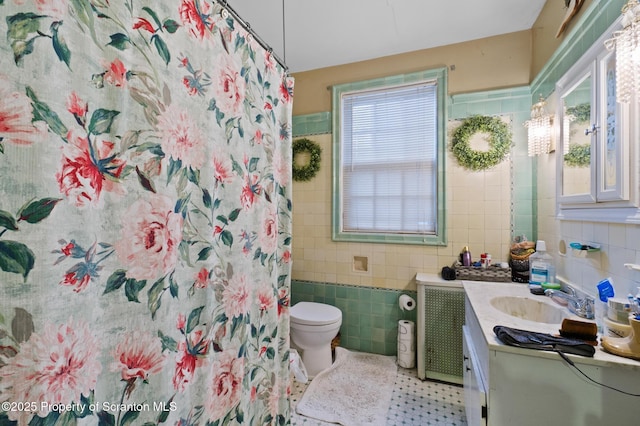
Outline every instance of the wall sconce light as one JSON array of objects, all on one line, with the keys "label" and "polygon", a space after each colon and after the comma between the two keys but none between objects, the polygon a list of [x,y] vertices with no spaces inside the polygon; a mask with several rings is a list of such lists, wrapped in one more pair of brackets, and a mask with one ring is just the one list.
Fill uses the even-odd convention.
[{"label": "wall sconce light", "polygon": [[637,73],[640,71],[638,43],[640,32],[640,3],[636,0],[629,0],[622,9],[622,30],[616,31],[611,39],[605,41],[605,46],[610,50],[615,50],[616,60],[616,93],[617,101],[621,103],[629,103],[632,97],[640,88],[640,77]]},{"label": "wall sconce light", "polygon": [[535,156],[548,153],[552,151],[552,115],[546,113],[545,107],[546,103],[542,97],[541,97],[539,102],[533,105],[531,109],[531,119],[523,123],[528,130],[528,156]]}]

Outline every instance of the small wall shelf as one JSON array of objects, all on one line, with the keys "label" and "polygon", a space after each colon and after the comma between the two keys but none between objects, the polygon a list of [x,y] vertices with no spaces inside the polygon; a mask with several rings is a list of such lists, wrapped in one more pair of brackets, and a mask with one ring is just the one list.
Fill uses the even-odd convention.
[{"label": "small wall shelf", "polygon": [[640,266],[639,264],[625,263],[624,266],[628,269],[638,271],[640,271]]},{"label": "small wall shelf", "polygon": [[571,242],[570,245],[572,252],[575,257],[582,257],[582,258],[599,253],[601,245],[596,243],[591,242],[585,243],[575,242]]}]

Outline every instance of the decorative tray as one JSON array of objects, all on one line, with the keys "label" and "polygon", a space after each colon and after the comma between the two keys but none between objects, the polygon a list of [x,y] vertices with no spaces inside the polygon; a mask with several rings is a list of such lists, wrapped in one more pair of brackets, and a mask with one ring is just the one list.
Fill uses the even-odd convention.
[{"label": "decorative tray", "polygon": [[454,264],[453,268],[456,270],[456,279],[459,280],[484,281],[499,282],[511,282],[512,280],[511,268],[505,268],[493,265],[489,266],[488,268],[484,268],[471,266],[468,267]]}]

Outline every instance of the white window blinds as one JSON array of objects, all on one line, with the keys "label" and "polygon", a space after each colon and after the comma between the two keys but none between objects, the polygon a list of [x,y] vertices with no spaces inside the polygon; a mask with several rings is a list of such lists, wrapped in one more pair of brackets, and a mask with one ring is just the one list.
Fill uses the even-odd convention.
[{"label": "white window blinds", "polygon": [[342,232],[350,232],[408,234],[435,234],[437,230],[437,127],[437,87],[436,80],[417,84],[367,91],[343,93],[341,98],[342,112],[341,164],[342,182]]}]

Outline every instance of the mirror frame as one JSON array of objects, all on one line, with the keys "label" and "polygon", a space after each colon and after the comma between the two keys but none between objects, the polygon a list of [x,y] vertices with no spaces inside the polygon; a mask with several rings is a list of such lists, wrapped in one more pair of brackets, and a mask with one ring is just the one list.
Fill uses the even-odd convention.
[{"label": "mirror frame", "polygon": [[564,99],[587,79],[591,79],[590,110],[590,125],[600,126],[596,119],[597,103],[597,92],[595,88],[597,76],[596,62],[586,55],[581,59],[556,83],[556,90],[558,94],[558,118],[560,139],[556,153],[558,164],[557,169],[558,173],[557,177],[558,185],[557,192],[558,202],[562,204],[591,204],[596,202],[596,173],[597,163],[596,142],[597,132],[591,133],[589,176],[589,192],[574,194],[564,194],[565,182],[564,148],[568,138],[564,133],[565,106]]},{"label": "mirror frame", "polygon": [[[563,139],[561,126],[556,126],[558,146],[556,153],[556,217],[561,220],[579,220],[597,222],[640,224],[640,146],[636,146],[640,136],[640,100],[637,94],[628,106],[616,102],[616,153],[615,157],[616,177],[616,185],[610,189],[605,188],[601,162],[606,154],[606,134],[598,140],[593,137],[591,150],[592,188],[593,192],[588,195],[562,195]],[[592,119],[595,124],[606,122],[607,105],[605,100],[607,95],[606,78],[606,65],[615,51],[609,52],[604,44],[621,26],[622,17],[619,17],[593,44],[583,55],[556,83],[556,123],[562,123],[562,105],[561,96],[565,96],[568,91],[579,83],[586,73],[591,72],[595,77],[592,95],[604,104],[598,105],[592,100]]]},{"label": "mirror frame", "polygon": [[588,194],[563,194],[564,164],[563,148],[565,140],[562,123],[556,128],[558,139],[556,154],[556,205],[558,217],[562,219],[587,220],[603,221],[606,215],[610,221],[621,222],[635,222],[640,220],[640,210],[637,209],[640,189],[635,181],[640,164],[637,159],[638,151],[631,143],[632,138],[638,138],[638,125],[632,118],[638,117],[638,108],[616,102],[615,111],[615,149],[614,162],[616,170],[615,184],[607,188],[604,181],[605,165],[604,160],[607,148],[607,112],[613,109],[607,103],[607,96],[610,90],[607,86],[607,67],[615,57],[615,51],[609,51],[605,46],[605,40],[609,40],[620,24],[619,17],[564,75],[556,83],[557,108],[556,115],[556,122],[563,123],[564,117],[563,108],[564,104],[563,99],[589,75],[592,77],[591,124],[598,126],[596,132],[591,135],[591,168],[590,172],[591,186]]},{"label": "mirror frame", "polygon": [[[629,201],[630,178],[629,169],[624,160],[629,158],[629,106],[615,102],[615,86],[613,90],[613,99],[610,98],[607,76],[607,66],[610,60],[615,61],[615,51],[606,51],[597,57],[599,76],[598,95],[602,102],[598,111],[599,115],[598,120],[602,129],[598,136],[599,140],[597,157],[599,161],[596,171],[596,200],[600,202],[607,201]],[[605,174],[606,170],[607,146],[609,142],[607,138],[609,129],[613,131],[615,150],[612,160],[615,168],[615,186],[607,187]],[[608,113],[613,109],[615,116],[615,126],[611,129],[605,126],[608,122]],[[616,103],[612,109],[608,103],[612,101]]]}]

